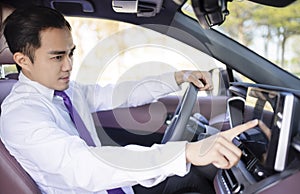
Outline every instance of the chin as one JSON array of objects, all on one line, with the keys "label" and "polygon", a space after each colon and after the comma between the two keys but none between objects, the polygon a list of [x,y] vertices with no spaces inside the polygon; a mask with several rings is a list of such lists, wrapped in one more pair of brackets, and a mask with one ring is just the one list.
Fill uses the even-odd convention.
[{"label": "chin", "polygon": [[55,87],[55,91],[56,90],[62,91],[65,90],[69,88],[69,84],[67,84],[67,85]]}]

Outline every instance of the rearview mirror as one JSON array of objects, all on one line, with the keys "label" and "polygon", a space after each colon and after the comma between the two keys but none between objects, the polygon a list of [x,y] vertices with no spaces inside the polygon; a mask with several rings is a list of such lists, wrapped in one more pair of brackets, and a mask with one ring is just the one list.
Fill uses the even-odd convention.
[{"label": "rearview mirror", "polygon": [[192,4],[196,17],[197,17],[200,24],[204,29],[208,29],[215,25],[220,25],[224,22],[227,15],[229,15],[229,12],[227,8],[227,2],[233,0],[192,0]]}]

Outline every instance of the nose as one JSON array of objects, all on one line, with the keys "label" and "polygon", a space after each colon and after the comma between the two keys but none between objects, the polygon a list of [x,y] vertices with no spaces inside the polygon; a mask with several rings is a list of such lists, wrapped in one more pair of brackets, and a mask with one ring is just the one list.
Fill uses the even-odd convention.
[{"label": "nose", "polygon": [[72,58],[71,58],[67,56],[66,56],[64,61],[63,62],[62,70],[65,71],[71,71],[72,70],[73,62]]}]

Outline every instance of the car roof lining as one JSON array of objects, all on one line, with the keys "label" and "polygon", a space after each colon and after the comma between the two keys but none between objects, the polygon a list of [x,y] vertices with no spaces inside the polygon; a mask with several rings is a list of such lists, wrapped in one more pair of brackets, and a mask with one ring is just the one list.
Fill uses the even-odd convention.
[{"label": "car roof lining", "polygon": [[[41,5],[49,7],[53,7],[54,4],[56,9],[67,16],[76,16],[98,18],[104,18],[137,24],[153,24],[158,23],[167,25],[171,22],[174,15],[181,7],[180,2],[183,4],[187,0],[180,0],[182,1],[174,0],[164,0],[160,13],[153,17],[138,17],[133,13],[117,13],[113,11],[112,6],[112,0],[100,0],[102,1],[94,0],[86,0],[90,4],[93,6],[94,12],[84,12],[82,6],[78,3],[73,3],[77,1],[55,0],[25,0],[27,1],[19,0],[2,0],[1,3],[7,4],[17,8],[26,6],[35,5]],[[269,5],[279,7],[285,7],[296,0],[248,0],[250,1],[266,5]],[[85,0],[82,0],[84,2]]]}]

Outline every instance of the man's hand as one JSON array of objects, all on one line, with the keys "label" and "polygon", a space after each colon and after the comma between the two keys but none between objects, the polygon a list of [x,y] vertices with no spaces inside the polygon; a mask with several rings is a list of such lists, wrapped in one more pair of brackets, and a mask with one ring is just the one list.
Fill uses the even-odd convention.
[{"label": "man's hand", "polygon": [[196,86],[202,91],[208,90],[212,90],[213,89],[212,80],[210,73],[206,71],[189,71],[183,70],[185,71],[181,71],[175,72],[175,78],[178,85],[179,85],[185,82],[190,82],[194,84]]},{"label": "man's hand", "polygon": [[215,135],[209,137],[200,141],[191,143],[187,143],[186,150],[186,155],[187,161],[194,165],[199,166],[207,165],[212,163],[214,165],[218,168],[228,169],[232,167],[237,164],[242,154],[241,150],[232,143],[233,138],[245,131],[256,126],[258,124],[258,120],[254,120],[238,126],[226,131],[221,132]]}]

